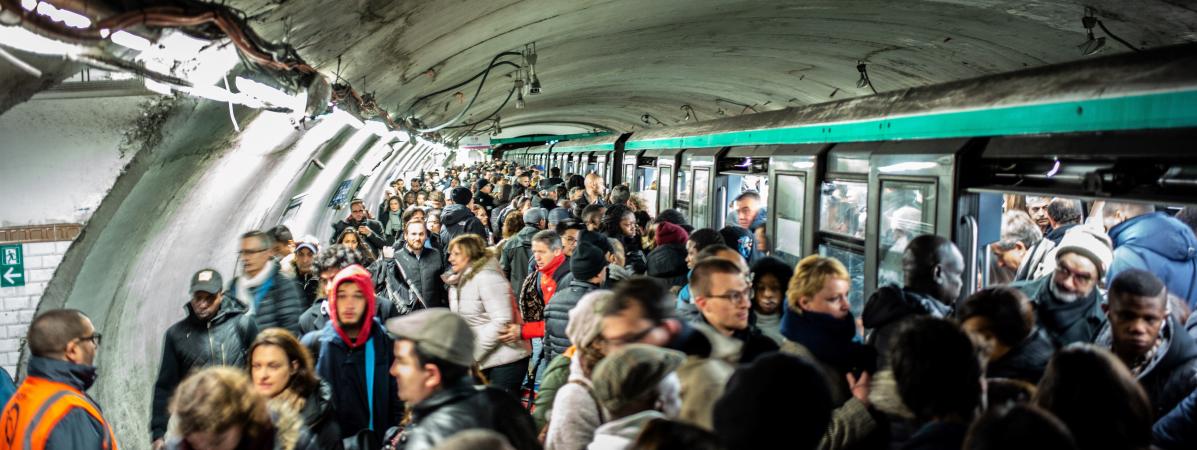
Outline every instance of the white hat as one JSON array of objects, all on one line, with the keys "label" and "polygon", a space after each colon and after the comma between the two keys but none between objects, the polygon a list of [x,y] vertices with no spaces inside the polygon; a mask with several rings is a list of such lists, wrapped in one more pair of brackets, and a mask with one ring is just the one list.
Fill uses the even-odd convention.
[{"label": "white hat", "polygon": [[1091,260],[1098,269],[1098,278],[1103,277],[1113,259],[1111,240],[1104,231],[1083,225],[1074,227],[1066,232],[1056,250],[1056,259],[1067,253],[1075,253]]}]

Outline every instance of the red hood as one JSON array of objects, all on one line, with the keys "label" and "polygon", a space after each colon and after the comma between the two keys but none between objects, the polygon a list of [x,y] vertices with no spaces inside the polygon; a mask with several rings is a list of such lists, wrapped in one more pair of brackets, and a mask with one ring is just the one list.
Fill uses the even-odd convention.
[{"label": "red hood", "polygon": [[[356,348],[362,346],[369,339],[376,309],[376,298],[372,280],[368,272],[361,265],[352,265],[341,270],[335,277],[332,283],[332,291],[329,295],[330,320],[335,331],[350,348]],[[354,282],[364,294],[367,302],[362,325],[356,337],[351,339],[347,336],[341,326],[337,311],[337,288],[344,282]]]},{"label": "red hood", "polygon": [[667,222],[662,222],[657,225],[657,229],[655,239],[655,245],[660,246],[671,244],[684,244],[689,238],[688,234],[683,227]]}]

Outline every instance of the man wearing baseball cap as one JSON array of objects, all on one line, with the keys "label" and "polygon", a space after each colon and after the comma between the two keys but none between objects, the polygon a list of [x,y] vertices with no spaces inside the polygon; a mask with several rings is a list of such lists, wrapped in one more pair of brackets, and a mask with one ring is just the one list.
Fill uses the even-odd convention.
[{"label": "man wearing baseball cap", "polygon": [[258,327],[243,305],[236,301],[223,301],[222,276],[215,269],[203,269],[192,275],[190,283],[190,301],[183,305],[186,317],[173,325],[166,331],[160,368],[153,394],[150,428],[153,449],[163,448],[165,444],[163,440],[169,418],[168,401],[182,379],[192,372],[211,365],[245,366],[247,359],[246,352],[258,333]]},{"label": "man wearing baseball cap", "polygon": [[429,308],[387,321],[387,329],[394,338],[394,360],[389,372],[396,379],[399,399],[411,406],[410,423],[402,432],[387,440],[399,450],[425,450],[433,448],[457,432],[468,429],[489,429],[503,434],[516,450],[540,448],[532,420],[516,399],[503,390],[475,385],[469,371],[474,362],[475,335],[465,320],[447,308]]}]

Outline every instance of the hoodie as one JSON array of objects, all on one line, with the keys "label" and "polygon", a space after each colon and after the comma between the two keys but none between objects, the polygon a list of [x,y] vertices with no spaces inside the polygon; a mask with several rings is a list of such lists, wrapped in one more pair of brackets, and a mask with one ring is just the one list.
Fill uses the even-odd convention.
[{"label": "hoodie", "polygon": [[[350,349],[360,348],[369,339],[375,316],[376,298],[373,287],[373,283],[368,272],[359,265],[353,265],[342,270],[335,276],[329,297],[330,321],[332,327],[335,332]],[[337,311],[338,297],[337,292],[342,284],[349,282],[356,284],[366,298],[366,307],[363,312],[362,325],[355,336],[348,336],[343,328]]]},{"label": "hoodie", "polygon": [[487,236],[485,226],[465,205],[457,204],[446,205],[441,214],[442,230],[440,234],[441,241],[445,246],[458,236],[472,233],[484,238]]},{"label": "hoodie", "polygon": [[943,318],[951,314],[952,308],[929,296],[893,285],[887,285],[877,290],[868,300],[863,309],[861,319],[866,330],[866,344],[874,347],[878,354],[877,368],[888,368],[888,357],[890,342],[896,335],[901,323],[909,318],[926,315]]},{"label": "hoodie", "polygon": [[1108,230],[1114,245],[1114,257],[1106,278],[1108,284],[1121,272],[1130,268],[1139,268],[1153,273],[1163,281],[1171,293],[1185,300],[1190,308],[1197,307],[1197,240],[1192,229],[1179,220],[1162,212],[1154,212],[1129,219]]}]

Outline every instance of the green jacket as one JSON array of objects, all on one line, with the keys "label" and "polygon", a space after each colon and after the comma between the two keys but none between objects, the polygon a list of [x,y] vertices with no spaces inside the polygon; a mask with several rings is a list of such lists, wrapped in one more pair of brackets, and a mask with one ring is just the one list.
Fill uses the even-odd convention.
[{"label": "green jacket", "polygon": [[544,429],[548,422],[558,389],[569,381],[571,357],[574,353],[572,346],[569,350],[551,360],[542,378],[534,404],[533,419],[538,430]]}]

